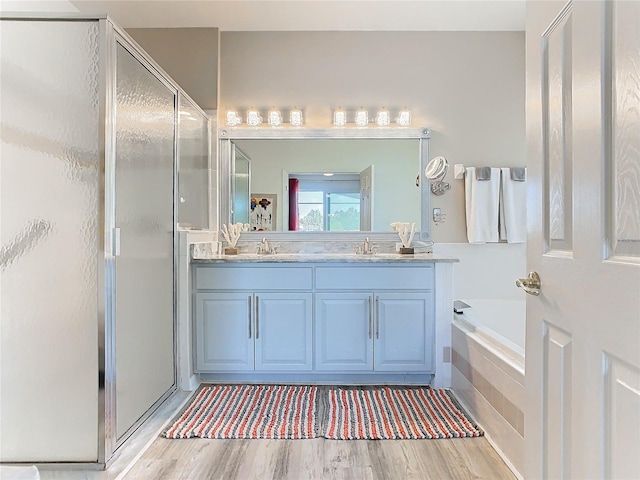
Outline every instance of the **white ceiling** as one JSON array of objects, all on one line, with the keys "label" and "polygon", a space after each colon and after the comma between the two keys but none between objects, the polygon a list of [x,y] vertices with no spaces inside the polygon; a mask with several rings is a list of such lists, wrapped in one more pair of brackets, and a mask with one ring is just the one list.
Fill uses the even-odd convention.
[{"label": "white ceiling", "polygon": [[435,31],[512,31],[525,30],[525,0],[269,0],[232,0],[222,1],[162,0],[158,1],[136,0],[69,0],[69,4],[82,13],[107,13],[119,24],[126,27],[217,27],[224,31],[294,31],[317,30]]}]

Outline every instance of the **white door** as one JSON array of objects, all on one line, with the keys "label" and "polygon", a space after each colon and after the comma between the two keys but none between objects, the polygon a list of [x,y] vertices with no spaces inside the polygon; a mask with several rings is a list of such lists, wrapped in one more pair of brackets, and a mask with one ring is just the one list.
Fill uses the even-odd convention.
[{"label": "white door", "polygon": [[527,295],[525,462],[526,479],[640,478],[640,1],[580,1],[569,2],[531,1],[527,3],[527,124],[529,184],[527,261],[529,270],[538,272],[541,280],[540,296]]},{"label": "white door", "polygon": [[372,231],[373,202],[373,165],[371,165],[360,172],[360,231]]}]

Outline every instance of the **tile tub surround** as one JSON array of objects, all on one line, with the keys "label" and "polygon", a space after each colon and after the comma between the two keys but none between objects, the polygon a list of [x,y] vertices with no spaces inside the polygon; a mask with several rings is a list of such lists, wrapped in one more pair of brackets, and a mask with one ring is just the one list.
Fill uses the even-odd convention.
[{"label": "tile tub surround", "polygon": [[455,299],[523,299],[523,291],[515,286],[515,279],[523,276],[523,272],[526,272],[526,244],[489,243],[485,244],[451,243],[435,243],[434,248],[434,254],[459,258],[460,262],[454,266],[454,283],[453,290]]},{"label": "tile tub surround", "polygon": [[481,425],[492,444],[514,472],[523,472],[524,438],[524,367],[522,359],[488,343],[481,337],[466,329],[463,323],[454,321],[452,328],[452,387],[461,401],[475,419]]}]

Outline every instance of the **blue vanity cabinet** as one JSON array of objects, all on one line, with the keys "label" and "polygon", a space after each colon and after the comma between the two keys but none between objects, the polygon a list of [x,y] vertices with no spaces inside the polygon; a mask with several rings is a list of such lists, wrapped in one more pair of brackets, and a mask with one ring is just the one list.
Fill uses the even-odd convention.
[{"label": "blue vanity cabinet", "polygon": [[228,262],[196,266],[194,270],[195,304],[194,328],[195,372],[230,381],[286,381],[334,381],[341,376],[348,381],[368,382],[374,377],[377,381],[404,382],[411,375],[417,379],[435,373],[435,333],[434,266],[426,263],[390,264],[372,261],[355,265],[344,262],[302,263],[284,262],[280,264]]},{"label": "blue vanity cabinet", "polygon": [[[316,268],[315,345],[316,370],[433,373],[435,369],[434,355],[435,323],[435,308],[433,294],[434,275],[433,266],[372,265],[355,267],[331,266]],[[338,287],[340,291],[324,292]]]},{"label": "blue vanity cabinet", "polygon": [[245,265],[213,265],[209,266],[197,266],[194,273],[195,299],[195,371],[199,373],[225,372],[280,371],[290,372],[311,370],[313,366],[313,320],[312,269],[305,267],[268,267]]},{"label": "blue vanity cabinet", "polygon": [[312,369],[312,340],[313,336],[312,327],[313,323],[312,308],[313,297],[311,293],[291,292],[284,293],[262,292],[256,292],[254,317],[255,331],[255,369],[266,371],[303,371]]},{"label": "blue vanity cabinet", "polygon": [[369,293],[315,293],[315,370],[368,371],[373,370],[373,296]]},{"label": "blue vanity cabinet", "polygon": [[434,361],[434,338],[435,318],[433,296],[432,292],[424,293],[399,293],[385,292],[375,294],[374,370],[381,372],[409,372],[413,371],[430,372],[435,370]]},{"label": "blue vanity cabinet", "polygon": [[204,292],[195,294],[195,335],[196,371],[202,372],[211,371],[245,371],[254,369],[254,349],[252,307],[252,293],[216,292]]}]

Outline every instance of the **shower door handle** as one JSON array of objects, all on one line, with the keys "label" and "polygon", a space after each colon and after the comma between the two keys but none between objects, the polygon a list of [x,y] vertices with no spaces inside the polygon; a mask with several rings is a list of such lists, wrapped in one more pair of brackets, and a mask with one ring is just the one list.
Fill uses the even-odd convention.
[{"label": "shower door handle", "polygon": [[120,248],[121,232],[120,228],[114,228],[113,230],[112,245],[112,252],[113,256],[120,256]]},{"label": "shower door handle", "polygon": [[540,291],[541,285],[540,278],[537,272],[530,272],[527,278],[521,279],[516,279],[516,286],[523,289],[527,293],[536,296],[540,295]]}]

